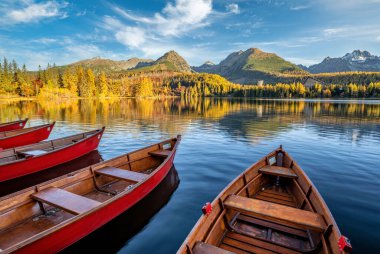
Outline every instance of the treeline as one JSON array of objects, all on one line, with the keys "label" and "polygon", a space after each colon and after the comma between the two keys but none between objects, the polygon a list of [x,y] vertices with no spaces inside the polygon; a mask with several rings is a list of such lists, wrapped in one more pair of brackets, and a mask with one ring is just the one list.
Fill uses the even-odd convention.
[{"label": "treeline", "polygon": [[288,84],[278,83],[274,85],[252,86],[248,86],[238,92],[236,96],[248,97],[275,98],[348,98],[373,98],[375,97],[380,98],[380,82],[372,82],[368,85],[360,85],[352,83],[348,85],[335,84],[327,85],[315,84],[313,87],[306,88],[302,83],[298,82],[296,83]]},{"label": "treeline", "polygon": [[268,84],[260,86],[252,85],[241,85],[232,83],[219,75],[214,74],[196,73],[188,74],[164,71],[157,71],[144,73],[128,72],[110,76],[103,72],[94,73],[93,69],[79,66],[73,67],[61,68],[49,64],[46,69],[40,69],[34,72],[29,72],[24,65],[20,68],[15,61],[9,62],[5,57],[0,66],[0,94],[12,94],[25,97],[39,96],[45,98],[94,97],[100,98],[117,96],[130,97],[159,97],[172,96],[195,97],[223,96],[250,97],[297,98],[327,98],[332,97],[355,98],[367,98],[380,97],[380,84],[379,80],[368,83],[350,83],[346,85],[340,83],[328,85],[315,84],[313,87],[307,88],[301,82]]}]

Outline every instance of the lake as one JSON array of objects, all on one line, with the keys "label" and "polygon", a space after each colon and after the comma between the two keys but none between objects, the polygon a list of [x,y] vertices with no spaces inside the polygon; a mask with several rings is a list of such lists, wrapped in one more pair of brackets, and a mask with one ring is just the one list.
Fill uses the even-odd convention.
[{"label": "lake", "polygon": [[[55,120],[57,122],[50,138],[56,138],[106,126],[106,131],[98,150],[101,158],[108,159],[182,133],[182,139],[170,177],[168,191],[164,194],[159,190],[148,200],[161,202],[153,208],[142,206],[132,214],[138,217],[141,211],[153,211],[132,234],[128,230],[132,223],[129,215],[119,221],[109,229],[101,229],[91,238],[82,240],[65,252],[72,252],[89,246],[112,245],[111,252],[128,253],[175,253],[201,214],[201,208],[205,202],[210,201],[235,177],[253,163],[282,144],[308,175],[323,197],[330,209],[342,233],[351,239],[355,253],[380,253],[380,137],[380,101],[370,100],[255,100],[233,99],[198,99],[188,100],[176,98],[159,100],[135,99],[80,100],[60,102],[50,101],[20,101],[14,102],[0,101],[0,123],[26,117],[31,118],[26,127]],[[108,236],[107,241],[91,240],[103,236]]]}]

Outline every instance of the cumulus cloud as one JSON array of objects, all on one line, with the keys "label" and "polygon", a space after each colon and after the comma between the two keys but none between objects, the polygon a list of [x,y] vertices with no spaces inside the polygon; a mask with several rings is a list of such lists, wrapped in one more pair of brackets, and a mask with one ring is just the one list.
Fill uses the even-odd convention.
[{"label": "cumulus cloud", "polygon": [[38,22],[43,19],[51,18],[56,17],[63,18],[67,18],[67,13],[63,10],[68,6],[68,2],[49,1],[37,3],[31,0],[26,0],[22,1],[9,2],[8,4],[3,4],[0,13],[2,14],[2,18],[0,19],[1,23],[14,24],[23,23]]},{"label": "cumulus cloud", "polygon": [[231,13],[235,14],[239,14],[240,12],[240,10],[238,4],[234,3],[233,3],[226,5],[226,10]]},{"label": "cumulus cloud", "polygon": [[144,16],[135,14],[121,8],[113,4],[112,8],[117,14],[126,20],[108,16],[104,16],[101,26],[114,34],[116,40],[129,48],[136,49],[143,51],[146,56],[153,56],[162,53],[163,49],[175,48],[175,44],[172,40],[183,36],[187,36],[190,32],[198,28],[204,27],[210,24],[210,17],[213,11],[212,4],[212,0],[175,0],[174,2],[170,2],[159,12],[157,12],[150,16]]}]

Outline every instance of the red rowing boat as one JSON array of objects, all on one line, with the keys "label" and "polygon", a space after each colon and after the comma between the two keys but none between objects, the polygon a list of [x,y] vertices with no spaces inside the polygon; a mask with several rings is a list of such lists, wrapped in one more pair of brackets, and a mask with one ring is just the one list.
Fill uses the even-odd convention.
[{"label": "red rowing boat", "polygon": [[3,254],[12,252],[19,253],[55,253],[72,244],[95,230],[130,208],[150,193],[165,177],[171,169],[180,138],[178,137],[102,162],[61,177],[4,197],[0,199],[0,248]]},{"label": "red rowing boat", "polygon": [[46,141],[35,144],[4,150],[0,152],[0,182],[8,180],[29,174],[49,168],[74,159],[84,155],[96,149],[104,132],[104,128],[92,131],[66,137],[48,141]]},{"label": "red rowing boat", "polygon": [[15,130],[24,128],[25,125],[28,120],[28,118],[27,118],[23,120],[12,121],[14,122],[2,123],[0,125],[0,132]]},{"label": "red rowing boat", "polygon": [[4,149],[21,146],[32,144],[39,142],[48,138],[54,126],[55,122],[52,123],[28,128],[4,132],[0,132],[0,148]]}]

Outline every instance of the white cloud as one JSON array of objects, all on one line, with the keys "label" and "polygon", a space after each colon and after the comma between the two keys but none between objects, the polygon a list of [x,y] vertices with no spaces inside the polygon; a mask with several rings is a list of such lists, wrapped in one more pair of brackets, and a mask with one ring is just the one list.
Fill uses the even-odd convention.
[{"label": "white cloud", "polygon": [[327,28],[329,29],[325,29],[324,28],[323,33],[325,36],[330,36],[340,34],[348,30],[345,28]]},{"label": "white cloud", "polygon": [[141,46],[146,40],[145,30],[137,27],[133,27],[127,26],[121,29],[121,30],[116,32],[115,36],[118,41],[125,45],[127,45],[131,47],[136,47],[134,48]]},{"label": "white cloud", "polygon": [[41,38],[37,39],[31,41],[33,42],[40,43],[48,45],[46,44],[52,44],[58,41],[56,40],[58,39],[50,38]]},{"label": "white cloud", "polygon": [[290,9],[291,10],[297,11],[307,9],[311,7],[308,5],[298,5],[296,6],[291,6]]},{"label": "white cloud", "polygon": [[175,4],[169,3],[164,7],[160,13],[156,13],[151,17],[137,16],[116,6],[113,6],[113,10],[130,21],[134,21],[144,25],[150,25],[150,30],[162,36],[179,36],[191,30],[207,25],[207,18],[212,12],[212,0],[176,0]]},{"label": "white cloud", "polygon": [[68,2],[49,1],[45,2],[37,3],[31,0],[26,0],[24,1],[20,1],[7,5],[1,7],[3,7],[1,11],[3,15],[0,19],[1,23],[14,24],[23,23],[38,22],[43,19],[55,17],[63,18],[67,18],[67,13],[62,10],[68,6]]},{"label": "white cloud", "polygon": [[191,36],[190,32],[196,29],[201,28],[210,24],[211,15],[213,14],[212,4],[212,0],[175,0],[174,2],[170,2],[159,12],[154,13],[150,16],[143,16],[134,14],[117,6],[113,5],[112,8],[116,13],[128,21],[123,21],[114,17],[104,16],[102,24],[100,26],[114,34],[114,36],[117,41],[131,49],[137,49],[141,51],[148,57],[154,57],[165,52],[162,50],[168,50],[177,48],[174,40],[183,36]]},{"label": "white cloud", "polygon": [[380,35],[375,39],[378,41],[380,41]]},{"label": "white cloud", "polygon": [[240,12],[240,10],[238,4],[234,3],[233,3],[226,5],[226,10],[231,13],[235,14],[239,14]]}]

